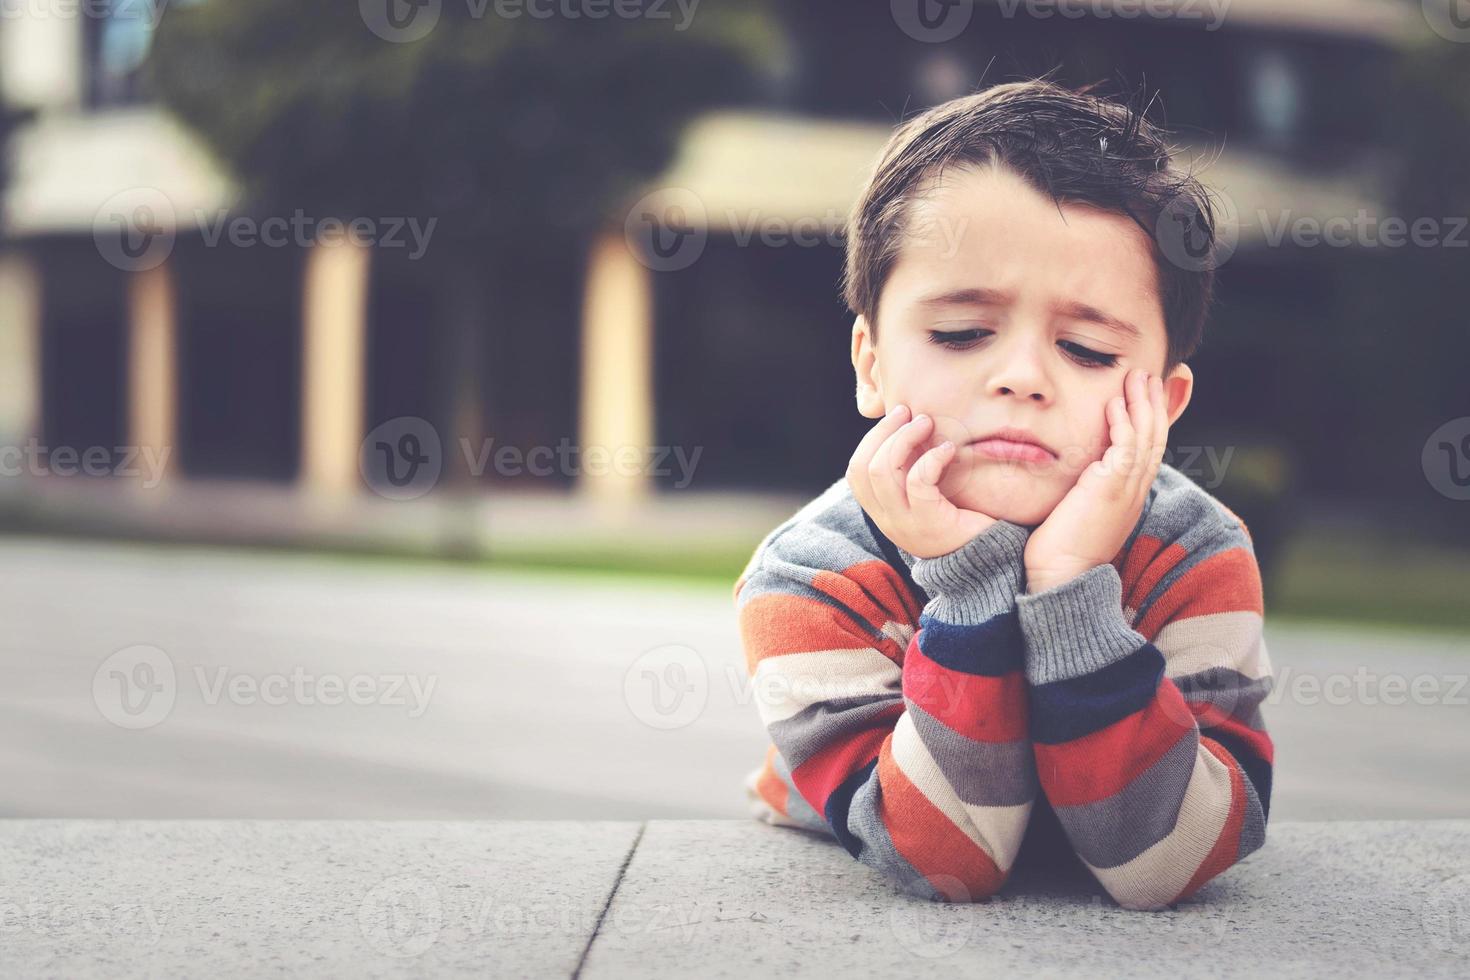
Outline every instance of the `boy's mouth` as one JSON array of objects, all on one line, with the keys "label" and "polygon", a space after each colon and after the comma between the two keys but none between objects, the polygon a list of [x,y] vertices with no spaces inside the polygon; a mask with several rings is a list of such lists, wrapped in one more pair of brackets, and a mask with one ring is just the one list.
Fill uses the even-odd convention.
[{"label": "boy's mouth", "polygon": [[997,460],[1043,463],[1055,459],[1056,455],[1027,430],[1008,427],[985,434],[970,442],[970,446],[982,456]]}]

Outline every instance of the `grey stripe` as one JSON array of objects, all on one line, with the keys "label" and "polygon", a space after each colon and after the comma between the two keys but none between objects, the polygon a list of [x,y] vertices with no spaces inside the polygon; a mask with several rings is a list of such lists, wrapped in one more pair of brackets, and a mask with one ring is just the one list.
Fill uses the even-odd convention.
[{"label": "grey stripe", "polygon": [[1261,847],[1265,841],[1265,821],[1264,812],[1258,795],[1251,780],[1236,762],[1237,768],[1247,796],[1247,808],[1242,828],[1237,861]]},{"label": "grey stripe", "polygon": [[1054,808],[1078,854],[1093,867],[1110,868],[1126,863],[1164,838],[1174,829],[1196,762],[1198,736],[1191,732],[1186,735],[1160,759],[1119,792],[1090,804]]},{"label": "grey stripe", "polygon": [[1267,696],[1274,685],[1274,679],[1270,675],[1251,680],[1234,668],[1216,667],[1172,679],[1187,702],[1207,703],[1233,716],[1248,718],[1256,716],[1260,704]]},{"label": "grey stripe", "polygon": [[990,743],[974,740],[949,728],[909,700],[906,709],[920,737],[959,799],[968,804],[987,806],[1013,806],[1034,800],[1039,790],[1033,747],[1028,738],[1005,743]]},{"label": "grey stripe", "polygon": [[780,753],[794,769],[799,767],[809,758],[850,734],[873,727],[873,719],[902,698],[899,694],[830,699],[812,704],[787,719],[775,722],[768,726],[768,733]]}]

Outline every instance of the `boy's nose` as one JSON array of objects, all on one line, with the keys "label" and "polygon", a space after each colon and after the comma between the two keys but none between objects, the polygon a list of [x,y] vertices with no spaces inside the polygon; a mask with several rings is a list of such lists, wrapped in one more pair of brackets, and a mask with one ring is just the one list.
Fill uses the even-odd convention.
[{"label": "boy's nose", "polygon": [[991,391],[1003,395],[1016,395],[1040,402],[1050,401],[1051,395],[1051,383],[1034,350],[1014,348],[1003,354],[1002,359],[991,380]]}]

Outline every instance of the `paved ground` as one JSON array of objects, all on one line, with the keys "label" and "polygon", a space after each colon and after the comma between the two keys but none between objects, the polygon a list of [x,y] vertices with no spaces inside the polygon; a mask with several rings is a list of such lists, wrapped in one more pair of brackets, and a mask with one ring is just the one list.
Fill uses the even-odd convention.
[{"label": "paved ground", "polygon": [[[19,539],[0,545],[0,815],[60,817],[534,818],[605,819],[745,817],[740,777],[759,761],[765,742],[745,678],[729,590],[417,566],[349,564],[315,558]],[[1279,748],[1272,820],[1470,817],[1470,639],[1293,627],[1268,622],[1267,639],[1279,682],[1266,716]]]},{"label": "paved ground", "polygon": [[850,857],[835,841],[744,819],[724,821],[0,821],[1,972],[26,977],[454,976],[611,978],[1072,976],[1107,977],[1463,977],[1470,932],[1470,821],[1276,822],[1265,846],[1176,906],[1147,913],[1119,908],[1082,868],[1017,871],[997,896],[980,903],[936,903],[912,896]]}]

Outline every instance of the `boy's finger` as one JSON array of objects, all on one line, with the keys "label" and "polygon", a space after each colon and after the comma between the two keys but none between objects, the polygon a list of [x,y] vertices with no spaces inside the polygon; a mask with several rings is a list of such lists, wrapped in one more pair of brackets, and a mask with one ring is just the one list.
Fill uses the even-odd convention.
[{"label": "boy's finger", "polygon": [[909,409],[904,405],[899,405],[894,407],[869,430],[860,441],[852,457],[852,463],[855,467],[866,469],[868,464],[881,445],[902,425],[908,421]]},{"label": "boy's finger", "polygon": [[1151,384],[1155,413],[1155,437],[1154,456],[1161,462],[1167,446],[1169,424],[1162,379],[1155,378]]},{"label": "boy's finger", "polygon": [[922,454],[909,471],[906,484],[907,494],[911,509],[916,510],[929,507],[945,498],[937,487],[946,466],[953,459],[954,447],[952,442],[946,441]]},{"label": "boy's finger", "polygon": [[1109,434],[1110,444],[1103,457],[1104,465],[1103,470],[1109,477],[1118,478],[1126,476],[1125,460],[1128,453],[1132,451],[1132,428],[1126,408],[1121,397],[1114,397],[1108,404]]},{"label": "boy's finger", "polygon": [[873,456],[887,438],[902,425],[907,416],[907,407],[899,404],[866,432],[851,457],[847,472],[849,483],[859,503],[870,510],[876,503],[868,467]]},{"label": "boy's finger", "polygon": [[1151,396],[1148,373],[1138,369],[1130,376],[1127,383],[1129,419],[1133,432],[1133,457],[1130,462],[1129,477],[1137,475],[1144,465],[1146,457],[1151,448],[1153,431]]},{"label": "boy's finger", "polygon": [[907,509],[906,477],[916,447],[928,434],[931,424],[926,416],[920,415],[901,426],[880,448],[868,466],[874,492],[881,505],[895,517]]}]

